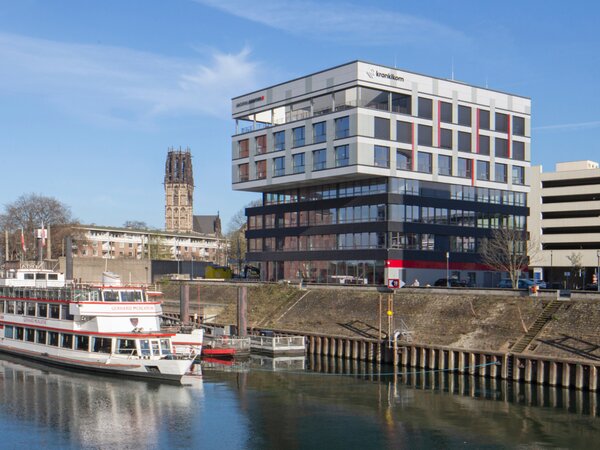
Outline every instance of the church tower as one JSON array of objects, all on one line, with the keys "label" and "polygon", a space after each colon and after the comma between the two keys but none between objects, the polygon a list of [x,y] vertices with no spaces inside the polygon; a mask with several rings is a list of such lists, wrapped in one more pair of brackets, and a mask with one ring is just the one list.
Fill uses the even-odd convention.
[{"label": "church tower", "polygon": [[170,148],[167,156],[164,182],[166,199],[165,212],[165,227],[167,232],[191,232],[193,229],[193,192],[194,188],[191,155],[190,148],[176,150]]}]

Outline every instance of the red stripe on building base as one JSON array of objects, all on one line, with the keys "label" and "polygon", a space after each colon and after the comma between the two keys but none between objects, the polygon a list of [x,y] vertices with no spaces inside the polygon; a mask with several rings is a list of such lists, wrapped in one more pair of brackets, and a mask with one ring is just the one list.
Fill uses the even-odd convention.
[{"label": "red stripe on building base", "polygon": [[[434,261],[412,260],[386,260],[386,268],[423,269],[446,269],[446,261]],[[493,270],[489,266],[480,263],[458,262],[449,261],[449,269],[454,270],[467,270],[488,271]]]}]

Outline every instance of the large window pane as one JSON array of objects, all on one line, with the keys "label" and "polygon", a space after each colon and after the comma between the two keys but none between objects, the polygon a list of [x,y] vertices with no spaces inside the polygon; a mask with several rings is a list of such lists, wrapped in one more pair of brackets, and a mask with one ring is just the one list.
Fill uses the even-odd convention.
[{"label": "large window pane", "polygon": [[452,105],[451,103],[445,102],[440,102],[440,121],[442,122],[449,123],[453,123]]},{"label": "large window pane", "polygon": [[432,147],[432,127],[430,126],[419,124],[418,127],[418,144],[420,145]]},{"label": "large window pane", "polygon": [[494,181],[504,183],[508,182],[507,181],[507,165],[505,164],[496,163],[495,166],[495,176]]},{"label": "large window pane", "polygon": [[292,132],[293,140],[293,144],[292,142],[293,147],[303,146],[305,143],[305,128],[303,125],[302,127],[298,127],[293,129]]},{"label": "large window pane", "polygon": [[508,158],[508,141],[507,139],[499,138],[495,138],[495,156],[497,157]]},{"label": "large window pane", "polygon": [[479,154],[485,155],[489,155],[490,153],[490,136],[480,135],[479,138]]},{"label": "large window pane", "polygon": [[335,147],[336,167],[345,166],[349,165],[349,147],[348,145],[345,145],[341,146]]},{"label": "large window pane", "polygon": [[457,165],[457,176],[467,178],[471,178],[472,174],[472,161],[471,159],[463,158],[458,158]]},{"label": "large window pane", "polygon": [[513,159],[521,161],[525,161],[525,146],[523,142],[517,141],[513,141],[512,144],[512,155]]},{"label": "large window pane", "polygon": [[413,140],[412,132],[412,128],[413,124],[408,122],[398,121],[397,120],[396,141],[404,143],[412,144],[412,138]]},{"label": "large window pane", "polygon": [[417,170],[420,172],[431,173],[432,171],[432,154],[424,152],[418,152],[417,161]]},{"label": "large window pane", "polygon": [[292,156],[293,160],[293,173],[301,173],[305,172],[305,154],[303,153],[299,153]]},{"label": "large window pane", "polygon": [[452,174],[452,157],[447,155],[439,155],[438,158],[438,174],[440,175],[444,175],[451,176]]},{"label": "large window pane", "polygon": [[526,184],[525,183],[525,172],[524,167],[518,166],[513,166],[512,169],[512,180],[513,184],[522,185]]},{"label": "large window pane", "polygon": [[466,106],[460,105],[458,107],[458,123],[459,125],[468,126],[470,127],[472,123],[471,118],[471,108]]},{"label": "large window pane", "polygon": [[513,125],[512,134],[514,135],[521,136],[525,136],[525,120],[523,117],[513,116]]},{"label": "large window pane", "polygon": [[471,140],[471,133],[459,131],[458,134],[458,150],[461,151],[466,152],[470,152],[472,151]]},{"label": "large window pane", "polygon": [[313,143],[318,143],[325,142],[326,140],[326,122],[318,122],[320,123],[315,123],[313,126]]},{"label": "large window pane", "polygon": [[396,153],[396,168],[402,170],[412,170],[412,154],[410,151],[398,149]]},{"label": "large window pane", "polygon": [[419,97],[418,100],[418,117],[429,119],[432,119],[432,101],[431,99]]},{"label": "large window pane", "polygon": [[283,157],[273,158],[273,176],[280,176],[285,175],[285,158]]},{"label": "large window pane", "polygon": [[442,128],[440,131],[440,142],[439,144],[440,148],[452,149],[452,130]]},{"label": "large window pane", "polygon": [[403,94],[396,93],[392,93],[392,111],[395,112],[405,114],[411,114],[411,96]]},{"label": "large window pane", "polygon": [[489,169],[490,170],[489,162],[485,161],[477,161],[477,179],[486,181],[490,179]]},{"label": "large window pane", "polygon": [[360,88],[361,102],[361,106],[369,108],[377,109],[382,110],[389,111],[389,92],[383,91],[362,87]]},{"label": "large window pane", "polygon": [[346,116],[335,119],[335,138],[338,139],[347,137],[350,135],[349,124],[349,116]]},{"label": "large window pane", "polygon": [[496,113],[495,116],[495,130],[501,132],[507,132],[508,130],[508,118],[507,114],[500,113]]},{"label": "large window pane", "polygon": [[326,150],[324,149],[320,149],[322,150],[317,150],[313,151],[313,170],[322,170],[326,168]]},{"label": "large window pane", "polygon": [[390,140],[390,120],[384,118],[374,117],[374,138],[379,139]]},{"label": "large window pane", "polygon": [[285,132],[283,131],[278,131],[280,132],[276,132],[273,134],[274,138],[274,150],[277,151],[284,150],[285,148]]},{"label": "large window pane", "polygon": [[479,112],[479,127],[480,129],[489,130],[490,128],[490,112],[486,110],[478,110]]},{"label": "large window pane", "polygon": [[381,146],[374,146],[374,165],[378,167],[382,167],[389,168],[389,147]]}]

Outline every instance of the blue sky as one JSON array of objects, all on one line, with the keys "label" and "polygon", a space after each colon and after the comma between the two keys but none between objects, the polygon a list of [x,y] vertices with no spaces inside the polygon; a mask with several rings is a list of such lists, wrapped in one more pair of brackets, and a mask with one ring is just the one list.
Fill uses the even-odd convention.
[{"label": "blue sky", "polygon": [[240,0],[1,0],[0,5],[0,157],[2,184],[0,204],[4,205],[24,193],[33,192],[53,196],[71,207],[74,216],[82,222],[120,227],[126,220],[140,220],[160,229],[164,226],[163,167],[168,147],[190,147],[194,156],[195,214],[221,214],[224,224],[257,194],[232,192],[230,137],[235,126],[230,118],[230,98],[260,88],[357,59],[450,79],[453,62],[455,80],[532,97],[532,162],[552,171],[557,161],[600,158],[597,141],[600,129],[599,36],[597,29],[600,6],[594,2],[520,1],[487,2],[477,1],[332,1],[274,0],[249,2]]}]

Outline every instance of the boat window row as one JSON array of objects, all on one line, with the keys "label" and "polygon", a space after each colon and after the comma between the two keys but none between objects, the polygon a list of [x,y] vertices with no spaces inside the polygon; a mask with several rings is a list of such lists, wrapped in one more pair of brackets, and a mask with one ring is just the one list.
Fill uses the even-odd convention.
[{"label": "boat window row", "polygon": [[25,288],[3,287],[0,290],[0,296],[12,298],[70,301],[83,302],[87,301],[96,302],[102,301],[111,302],[143,302],[147,300],[144,291],[140,289],[134,289],[130,290],[122,289],[117,290],[109,289],[47,289]]},{"label": "boat window row", "polygon": [[134,339],[83,335],[16,326],[6,325],[4,329],[4,338],[34,343],[71,350],[76,350],[88,352],[148,357],[153,356],[168,356],[172,354],[170,340],[166,338],[156,339]]},{"label": "boat window row", "polygon": [[68,320],[73,320],[73,316],[69,311],[69,304],[58,304],[48,303],[5,300],[7,301],[0,301],[0,313],[22,315],[31,317]]}]

